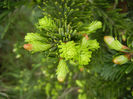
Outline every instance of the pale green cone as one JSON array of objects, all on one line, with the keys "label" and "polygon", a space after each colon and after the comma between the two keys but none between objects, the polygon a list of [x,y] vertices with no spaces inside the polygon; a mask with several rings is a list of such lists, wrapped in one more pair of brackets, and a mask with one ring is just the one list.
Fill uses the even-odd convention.
[{"label": "pale green cone", "polygon": [[66,76],[69,71],[68,67],[65,61],[66,60],[60,59],[57,69],[56,74],[57,74],[57,78],[59,82],[63,82],[65,80]]},{"label": "pale green cone", "polygon": [[130,55],[126,54],[128,55],[121,55],[114,58],[113,61],[115,64],[120,64],[121,65],[127,63],[130,59]]},{"label": "pale green cone", "polygon": [[104,36],[104,41],[108,46],[111,50],[112,49],[119,51],[122,51],[123,49],[124,44],[123,46],[118,40],[116,40],[111,36]]}]

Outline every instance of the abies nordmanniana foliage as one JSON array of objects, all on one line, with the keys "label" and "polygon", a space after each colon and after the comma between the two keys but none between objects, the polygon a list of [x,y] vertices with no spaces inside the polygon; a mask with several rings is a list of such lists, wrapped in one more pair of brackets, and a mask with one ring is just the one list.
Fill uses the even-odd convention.
[{"label": "abies nordmanniana foliage", "polygon": [[64,81],[64,80],[66,76],[68,72],[69,74],[69,69],[68,65],[70,61],[73,62],[78,65],[77,68],[84,67],[82,66],[88,65],[91,60],[92,54],[92,52],[96,50],[100,47],[99,44],[95,38],[94,40],[89,37],[90,34],[95,33],[98,29],[102,28],[102,24],[101,22],[96,20],[92,21],[89,18],[89,12],[85,11],[88,10],[86,5],[87,1],[83,0],[72,0],[74,1],[66,0],[57,0],[56,2],[52,2],[52,0],[46,0],[44,3],[44,8],[42,8],[44,11],[44,17],[38,20],[38,23],[36,24],[37,32],[35,33],[29,33],[25,36],[25,40],[28,44],[24,44],[24,48],[32,52],[33,53],[38,52],[42,53],[45,52],[48,54],[45,56],[52,56],[59,59],[59,63],[58,64],[56,73],[57,75],[57,79],[60,81]]},{"label": "abies nordmanniana foliage", "polygon": [[[45,98],[50,99],[132,99],[133,95],[133,76],[132,78],[133,70],[133,24],[132,26],[133,18],[133,11],[132,0],[3,0],[0,4],[1,11],[2,13],[0,19],[1,20],[0,30],[2,34],[0,39],[0,53],[2,58],[0,56],[0,63],[3,63],[0,67],[0,77],[1,81],[0,92],[0,99],[1,99],[1,95],[7,98],[16,99],[30,99],[34,98],[41,99]],[[10,47],[8,46],[4,50],[5,54],[1,53],[1,43],[4,47],[8,42],[1,39],[1,38],[7,39],[9,36],[9,45],[14,43],[14,40],[18,41],[18,43],[13,45],[14,46],[13,53],[9,52]],[[25,41],[24,48],[29,51],[21,50],[23,43],[23,33],[27,33],[25,37]],[[31,2],[30,6],[32,9],[28,11],[30,4],[24,5],[19,1],[30,3],[27,1]],[[10,37],[10,35],[5,35],[6,31],[14,34]],[[18,4],[22,6],[19,10]],[[20,40],[22,44],[18,44]],[[28,26],[24,23],[29,23]],[[24,17],[27,20],[23,20]],[[39,8],[36,6],[39,5]],[[3,3],[3,7],[1,6]],[[26,12],[25,14],[22,12]],[[32,14],[30,17],[30,13]]]}]

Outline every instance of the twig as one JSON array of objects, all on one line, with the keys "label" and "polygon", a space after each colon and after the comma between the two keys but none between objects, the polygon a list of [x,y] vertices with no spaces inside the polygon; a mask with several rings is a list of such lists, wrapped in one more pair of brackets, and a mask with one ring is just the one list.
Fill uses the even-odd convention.
[{"label": "twig", "polygon": [[66,89],[61,96],[60,95],[58,99],[64,99],[62,98],[71,92],[78,89],[78,87],[71,87],[73,88]]}]

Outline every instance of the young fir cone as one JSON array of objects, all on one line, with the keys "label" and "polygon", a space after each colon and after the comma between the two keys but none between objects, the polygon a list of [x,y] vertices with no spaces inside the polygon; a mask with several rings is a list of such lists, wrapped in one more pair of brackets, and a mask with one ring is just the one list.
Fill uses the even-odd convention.
[{"label": "young fir cone", "polygon": [[113,60],[114,63],[117,64],[121,65],[126,63],[131,59],[131,55],[129,54],[124,55],[116,56]]},{"label": "young fir cone", "polygon": [[116,40],[111,36],[104,36],[104,42],[108,45],[110,49],[113,49],[118,51],[122,51],[126,49],[129,49],[127,46],[123,45],[117,40]]},{"label": "young fir cone", "polygon": [[66,76],[69,71],[68,67],[64,59],[61,58],[58,65],[56,73],[57,74],[57,78],[59,82],[63,82],[65,80]]}]

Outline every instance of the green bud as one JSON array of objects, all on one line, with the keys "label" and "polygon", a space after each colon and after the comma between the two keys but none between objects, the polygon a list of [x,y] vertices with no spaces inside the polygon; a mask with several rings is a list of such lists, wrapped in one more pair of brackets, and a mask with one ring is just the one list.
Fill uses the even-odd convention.
[{"label": "green bud", "polygon": [[104,36],[104,42],[109,46],[114,40],[115,39],[111,36]]},{"label": "green bud", "polygon": [[97,30],[101,28],[102,28],[102,23],[99,21],[94,21],[90,24],[86,24],[86,25],[82,23],[77,23],[81,26],[82,30],[81,29],[80,33],[85,34],[83,33],[88,34],[93,33]]},{"label": "green bud", "polygon": [[121,55],[114,58],[113,61],[115,64],[120,64],[121,65],[127,63],[130,59],[130,54],[125,54],[127,55]]},{"label": "green bud", "polygon": [[39,52],[49,50],[47,49],[51,48],[51,44],[46,44],[38,41],[34,41],[30,43],[32,46],[32,52]]},{"label": "green bud", "polygon": [[88,38],[84,37],[83,37],[81,45],[83,46],[81,47],[87,47],[89,49],[94,50],[99,48],[100,47],[98,42],[95,40],[88,40]]},{"label": "green bud", "polygon": [[93,21],[88,27],[88,31],[89,29],[88,33],[92,33],[96,31],[98,29],[102,28],[102,23],[99,21]]},{"label": "green bud", "polygon": [[57,73],[56,71],[58,81],[61,82],[63,82],[64,81],[66,76],[69,71],[68,67],[65,61],[66,60],[60,59],[57,69]]},{"label": "green bud", "polygon": [[112,49],[119,51],[123,51],[125,49],[129,49],[129,48],[123,45],[117,40],[116,40],[111,36],[104,36],[104,41],[108,46],[111,50]]}]

